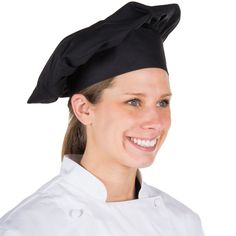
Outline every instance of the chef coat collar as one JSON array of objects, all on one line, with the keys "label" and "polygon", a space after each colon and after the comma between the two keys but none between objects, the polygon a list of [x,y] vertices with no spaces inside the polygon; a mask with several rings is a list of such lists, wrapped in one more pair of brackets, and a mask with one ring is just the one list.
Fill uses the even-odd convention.
[{"label": "chef coat collar", "polygon": [[[76,154],[67,154],[65,155],[64,155],[61,167],[60,174],[64,176],[72,185],[93,197],[97,199],[97,200],[101,200],[105,202],[107,198],[107,191],[105,186],[102,181],[86,169],[79,164],[79,163],[81,159],[82,155]],[[137,176],[136,176],[140,184],[140,189],[138,194],[138,198],[144,198],[149,196],[147,191],[146,193],[145,189],[145,185],[142,178],[142,175],[139,169],[137,171]]]}]

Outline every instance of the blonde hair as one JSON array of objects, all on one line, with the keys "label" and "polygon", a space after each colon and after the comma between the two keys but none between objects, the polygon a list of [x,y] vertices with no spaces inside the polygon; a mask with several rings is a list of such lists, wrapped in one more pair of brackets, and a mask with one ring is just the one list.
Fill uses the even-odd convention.
[{"label": "blonde hair", "polygon": [[[79,121],[75,115],[72,108],[71,103],[71,97],[70,97],[68,102],[69,114],[69,121],[67,129],[64,138],[62,148],[61,156],[61,160],[63,160],[64,155],[69,154],[83,154],[85,150],[87,139],[86,130],[86,126]],[[108,79],[92,85],[76,93],[78,93],[84,95],[89,102],[93,104],[97,104],[101,101],[101,97],[104,89],[109,88],[113,86],[114,77],[109,79]]]}]

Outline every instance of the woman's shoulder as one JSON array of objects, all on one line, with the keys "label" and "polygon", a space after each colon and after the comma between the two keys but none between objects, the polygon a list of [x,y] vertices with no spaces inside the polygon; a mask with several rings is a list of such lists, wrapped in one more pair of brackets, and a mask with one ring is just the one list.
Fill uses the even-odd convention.
[{"label": "woman's shoulder", "polygon": [[48,226],[46,224],[50,221],[45,220],[45,215],[48,218],[52,218],[56,215],[64,215],[63,208],[60,207],[61,198],[60,191],[56,190],[61,187],[58,185],[61,177],[58,175],[50,180],[44,184],[33,193],[24,199],[14,207],[3,215],[0,219],[0,236],[10,235],[18,235],[13,233],[14,231],[19,232],[18,230],[22,228],[22,232],[27,232],[26,236],[27,235],[34,235],[32,226],[38,227],[38,225],[41,225],[40,229],[43,229]]},{"label": "woman's shoulder", "polygon": [[199,218],[198,214],[193,210],[182,202],[176,199],[176,198],[161,190],[160,189],[146,183],[144,183],[146,190],[148,193],[150,197],[159,196],[160,196],[164,205],[169,212],[169,213],[174,215],[178,217],[191,217],[198,220]]},{"label": "woman's shoulder", "polygon": [[198,214],[186,205],[175,198],[171,196],[165,192],[153,186],[144,183],[145,188],[144,186],[146,192],[148,192],[149,197],[155,197],[159,196],[161,200],[163,208],[167,214],[166,214],[170,220],[171,219],[172,224],[176,224],[177,229],[179,225],[181,225],[185,228],[188,233],[188,235],[204,235],[204,232],[202,226],[201,220]]}]

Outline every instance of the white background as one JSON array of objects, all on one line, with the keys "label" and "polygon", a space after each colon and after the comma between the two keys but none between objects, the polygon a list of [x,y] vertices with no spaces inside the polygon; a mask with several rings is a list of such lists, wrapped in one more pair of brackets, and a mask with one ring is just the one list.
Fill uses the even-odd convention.
[{"label": "white background", "polygon": [[[236,37],[236,18],[234,1],[191,0],[185,1],[153,1],[143,0],[142,4],[155,5],[171,3],[179,3],[182,13],[180,23],[164,43],[173,96],[171,101],[172,115],[172,126],[165,142],[158,154],[153,165],[142,170],[144,181],[168,193],[188,206],[200,215],[206,235],[220,236],[224,235],[231,236],[236,236],[235,222],[236,200],[235,182],[236,178],[236,153],[235,149],[236,117],[235,107],[236,97],[235,49]],[[40,72],[51,54],[62,38],[76,31],[107,17],[129,1],[96,1],[48,0],[32,1],[28,0],[14,1],[8,0],[0,5],[0,107],[1,111],[0,122],[0,216],[7,212],[22,200],[59,173],[61,148],[68,120],[67,98],[59,99],[56,103],[46,104],[26,104],[27,100],[35,86]]]}]

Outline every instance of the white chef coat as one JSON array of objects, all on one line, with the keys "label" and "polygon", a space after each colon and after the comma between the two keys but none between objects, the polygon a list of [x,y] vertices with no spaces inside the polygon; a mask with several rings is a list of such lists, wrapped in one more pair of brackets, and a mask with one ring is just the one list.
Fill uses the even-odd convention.
[{"label": "white chef coat", "polygon": [[99,179],[73,160],[73,155],[65,155],[62,162],[60,173],[55,177],[41,187],[34,193],[25,199],[15,207],[4,215],[0,220],[0,236],[96,236],[182,236],[204,236],[199,216],[183,204],[156,188],[145,183],[139,170],[136,174],[141,186],[138,196],[138,199],[115,202],[106,202],[107,194],[106,187]]}]

